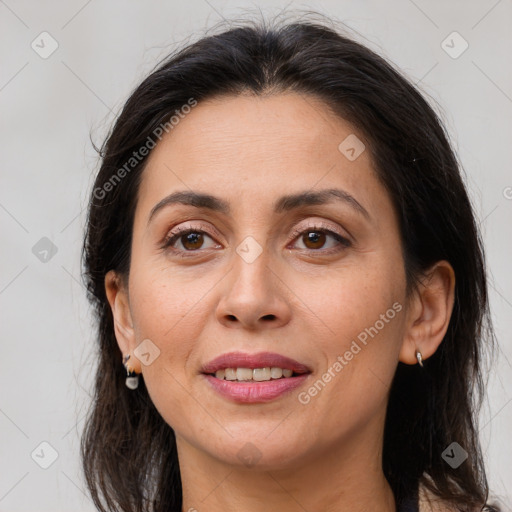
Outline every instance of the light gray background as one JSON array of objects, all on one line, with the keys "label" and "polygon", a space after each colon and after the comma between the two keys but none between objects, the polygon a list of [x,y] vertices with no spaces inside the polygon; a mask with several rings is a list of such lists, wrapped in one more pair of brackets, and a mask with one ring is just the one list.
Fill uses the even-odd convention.
[{"label": "light gray background", "polygon": [[[512,365],[512,275],[510,271],[512,208],[511,140],[512,130],[512,0],[449,1],[403,0],[326,1],[307,4],[291,1],[250,2],[219,0],[191,0],[187,2],[122,2],[118,0],[28,1],[0,0],[0,59],[1,153],[0,224],[1,228],[0,295],[2,346],[0,381],[0,511],[95,511],[84,487],[78,455],[79,439],[90,390],[94,341],[91,316],[80,279],[80,254],[86,202],[98,161],[89,141],[90,132],[98,144],[132,89],[163,55],[192,34],[194,39],[221,20],[259,9],[268,14],[287,9],[314,9],[343,21],[366,44],[395,63],[440,105],[457,151],[468,175],[467,181],[480,221],[487,251],[493,317],[501,347],[481,417],[480,432],[493,494],[512,504]],[[467,50],[456,59],[446,53],[440,43],[455,30],[470,44]],[[45,30],[59,43],[56,51],[44,60],[30,45],[41,44],[39,35]],[[35,256],[32,249],[45,236],[58,248],[56,254]],[[52,448],[59,456],[46,470],[38,465],[51,462]],[[452,44],[460,50],[461,39]]]}]

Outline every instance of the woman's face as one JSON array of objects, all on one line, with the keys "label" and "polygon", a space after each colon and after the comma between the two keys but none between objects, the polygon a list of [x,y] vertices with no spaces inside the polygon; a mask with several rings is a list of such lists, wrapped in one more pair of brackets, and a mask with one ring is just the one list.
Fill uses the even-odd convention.
[{"label": "woman's face", "polygon": [[[134,222],[125,337],[117,337],[123,352],[138,355],[145,383],[157,410],[176,433],[179,451],[191,450],[230,464],[258,464],[264,468],[288,467],[342,447],[346,457],[359,457],[362,439],[372,452],[380,447],[389,389],[399,358],[405,327],[405,275],[397,220],[388,194],[375,175],[364,139],[350,124],[333,115],[317,98],[292,93],[258,97],[252,96],[224,97],[199,103],[161,140],[152,152],[143,175]],[[270,382],[221,380],[203,373],[203,366],[220,356],[235,352],[250,356],[268,352],[298,361],[310,373],[277,379],[280,370],[239,371],[237,377],[271,378]],[[220,367],[286,367],[287,363],[274,359],[242,361],[220,362]],[[186,204],[164,200],[175,193],[208,195],[210,200]],[[165,240],[177,234],[165,249]]]}]

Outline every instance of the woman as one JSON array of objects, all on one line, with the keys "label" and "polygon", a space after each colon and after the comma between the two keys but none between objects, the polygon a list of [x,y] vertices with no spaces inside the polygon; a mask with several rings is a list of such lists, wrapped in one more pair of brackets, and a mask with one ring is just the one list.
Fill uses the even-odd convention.
[{"label": "woman", "polygon": [[92,192],[84,248],[85,277],[99,322],[99,356],[94,403],[82,440],[82,459],[89,489],[99,510],[210,511],[334,511],[499,510],[486,505],[488,487],[475,423],[482,396],[482,350],[493,345],[482,244],[459,167],[440,120],[418,91],[386,61],[360,44],[318,22],[267,24],[250,23],[204,38],[170,56],[132,93],[101,151],[102,164]]}]

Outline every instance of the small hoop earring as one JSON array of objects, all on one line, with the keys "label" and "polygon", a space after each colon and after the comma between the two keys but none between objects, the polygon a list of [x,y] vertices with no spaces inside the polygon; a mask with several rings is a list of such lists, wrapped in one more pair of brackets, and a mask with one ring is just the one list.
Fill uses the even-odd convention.
[{"label": "small hoop earring", "polygon": [[416,357],[420,366],[423,367],[422,356],[420,351],[418,349],[416,352]]},{"label": "small hoop earring", "polygon": [[125,382],[126,385],[129,389],[134,390],[138,388],[139,382],[139,377],[132,367],[130,367],[127,363],[131,356],[127,355],[128,356],[124,356],[122,362],[125,367],[127,372],[127,376]]}]

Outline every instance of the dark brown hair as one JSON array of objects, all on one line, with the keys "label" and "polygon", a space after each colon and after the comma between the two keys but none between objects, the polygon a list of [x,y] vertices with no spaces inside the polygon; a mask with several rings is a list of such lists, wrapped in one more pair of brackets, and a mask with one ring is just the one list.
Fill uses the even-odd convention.
[{"label": "dark brown hair", "polygon": [[[424,362],[424,368],[399,363],[390,392],[384,435],[383,470],[399,505],[422,485],[460,511],[483,510],[488,498],[488,486],[476,425],[484,392],[483,369],[484,355],[492,352],[495,341],[490,318],[483,246],[458,163],[441,120],[417,89],[394,66],[362,44],[319,21],[282,22],[248,22],[205,37],[171,54],[133,91],[100,150],[102,161],[90,199],[83,253],[84,276],[98,322],[97,369],[93,402],[82,437],[81,454],[86,481],[96,506],[102,511],[128,511],[181,512],[182,501],[181,482],[174,432],[154,407],[143,381],[135,392],[124,386],[125,372],[114,333],[112,314],[106,297],[104,279],[111,268],[128,279],[133,222],[138,190],[147,157],[126,168],[134,153],[192,97],[198,102],[215,96],[248,92],[257,95],[293,91],[322,99],[327,107],[355,126],[366,138],[377,175],[388,191],[399,219],[408,291],[413,290],[424,271],[437,261],[449,260],[456,274],[455,303],[446,336],[434,355]],[[441,455],[452,442],[457,442],[470,457],[454,470]]]}]

